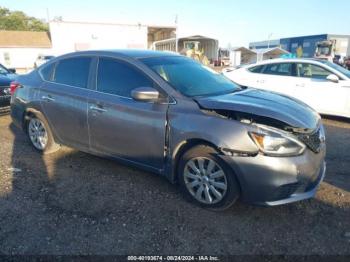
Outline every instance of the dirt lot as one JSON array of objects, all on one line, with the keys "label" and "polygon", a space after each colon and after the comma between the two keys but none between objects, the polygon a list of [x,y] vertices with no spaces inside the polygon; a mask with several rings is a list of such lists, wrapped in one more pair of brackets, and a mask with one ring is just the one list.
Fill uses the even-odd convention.
[{"label": "dirt lot", "polygon": [[10,116],[0,116],[0,254],[169,254],[294,254],[350,254],[350,123],[331,120],[326,120],[328,144],[328,170],[326,180],[321,186],[315,199],[288,205],[270,208],[250,206],[239,203],[225,212],[216,213],[199,208],[185,201],[177,187],[168,183],[166,179],[149,173],[123,166],[115,162],[65,148],[52,155],[43,157],[32,149],[24,134],[12,125]]}]

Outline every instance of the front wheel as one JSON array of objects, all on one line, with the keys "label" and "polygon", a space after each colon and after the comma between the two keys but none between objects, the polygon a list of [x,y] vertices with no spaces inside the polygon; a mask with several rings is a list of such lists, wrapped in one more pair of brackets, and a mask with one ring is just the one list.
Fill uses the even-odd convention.
[{"label": "front wheel", "polygon": [[52,133],[46,121],[43,117],[39,116],[31,116],[27,123],[27,130],[28,136],[32,145],[40,152],[44,154],[51,153],[56,151],[59,149],[59,145],[55,143]]},{"label": "front wheel", "polygon": [[200,145],[193,148],[186,152],[182,157],[179,164],[178,172],[179,182],[183,191],[188,198],[203,207],[219,210],[225,209],[231,206],[238,199],[240,192],[238,183],[233,172],[222,159],[217,156],[218,153],[212,148],[204,145]]}]

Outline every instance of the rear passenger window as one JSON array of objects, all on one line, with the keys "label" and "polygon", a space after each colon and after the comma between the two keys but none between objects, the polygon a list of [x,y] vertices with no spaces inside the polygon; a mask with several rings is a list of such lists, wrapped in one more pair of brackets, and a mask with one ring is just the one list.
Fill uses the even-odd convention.
[{"label": "rear passenger window", "polygon": [[285,76],[291,76],[292,72],[292,64],[290,63],[282,63],[278,64],[272,64],[266,65],[265,69],[263,71],[264,74],[278,75]]},{"label": "rear passenger window", "polygon": [[282,63],[284,64],[279,64],[278,71],[277,69],[277,74],[280,75],[290,76],[291,74],[292,68],[292,64],[290,63]]},{"label": "rear passenger window", "polygon": [[49,81],[51,81],[52,74],[52,70],[53,70],[55,64],[54,63],[50,63],[52,64],[46,65],[42,70],[41,68],[40,73],[44,80]]},{"label": "rear passenger window", "polygon": [[102,92],[121,96],[126,97],[131,97],[131,91],[136,88],[141,87],[153,87],[153,81],[151,80],[138,70],[130,65],[124,62],[118,61],[114,59],[104,58],[99,59],[98,67],[97,86],[97,90]]},{"label": "rear passenger window", "polygon": [[261,73],[263,66],[257,66],[253,67],[248,69],[248,70],[253,73]]},{"label": "rear passenger window", "polygon": [[91,60],[91,58],[87,57],[76,57],[74,58],[70,58],[59,61],[56,67],[53,81],[57,83],[83,88],[87,88],[88,79],[89,71]]}]

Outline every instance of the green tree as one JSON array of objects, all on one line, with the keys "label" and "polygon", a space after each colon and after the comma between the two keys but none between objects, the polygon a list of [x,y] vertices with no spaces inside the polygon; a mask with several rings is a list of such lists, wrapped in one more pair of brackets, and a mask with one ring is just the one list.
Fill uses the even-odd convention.
[{"label": "green tree", "polygon": [[24,12],[18,11],[10,11],[9,9],[2,7],[0,7],[0,30],[4,30],[25,31],[48,31],[48,24],[34,17],[27,16]]}]

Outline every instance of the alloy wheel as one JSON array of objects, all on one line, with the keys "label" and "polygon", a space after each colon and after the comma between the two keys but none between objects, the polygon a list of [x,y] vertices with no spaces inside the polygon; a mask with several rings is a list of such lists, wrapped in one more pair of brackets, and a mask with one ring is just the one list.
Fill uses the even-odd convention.
[{"label": "alloy wheel", "polygon": [[189,160],[186,164],[184,170],[184,178],[185,184],[188,190],[195,199],[202,203],[207,204],[214,204],[220,202],[224,197],[227,191],[227,183],[226,174],[217,162],[211,159],[202,157],[197,157]]},{"label": "alloy wheel", "polygon": [[48,135],[44,125],[40,120],[36,118],[31,118],[28,127],[28,132],[30,139],[32,143],[36,148],[40,150],[44,150],[47,144],[48,140]]}]

